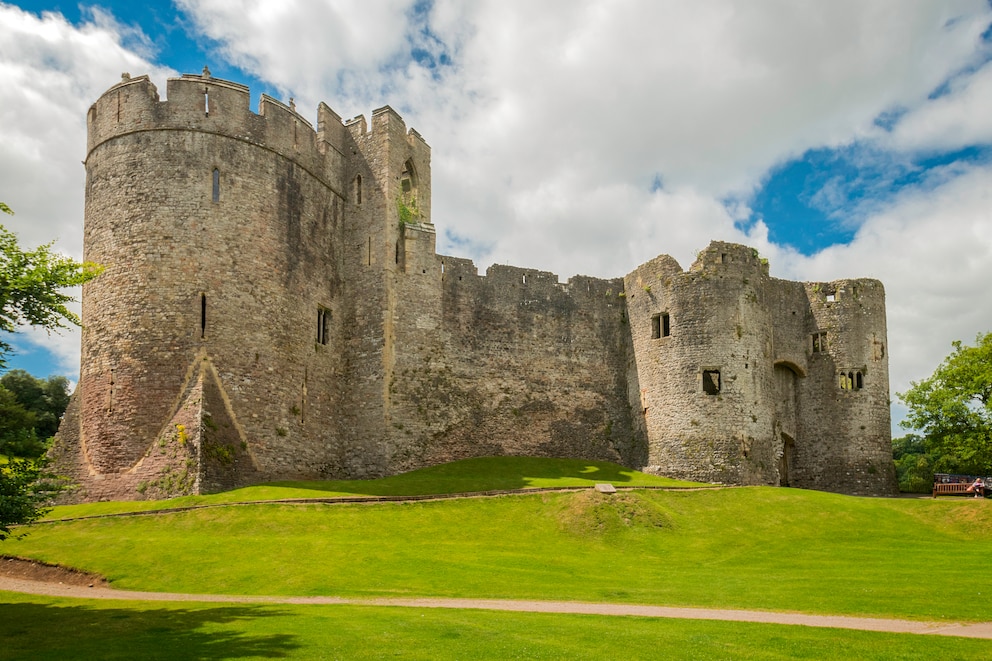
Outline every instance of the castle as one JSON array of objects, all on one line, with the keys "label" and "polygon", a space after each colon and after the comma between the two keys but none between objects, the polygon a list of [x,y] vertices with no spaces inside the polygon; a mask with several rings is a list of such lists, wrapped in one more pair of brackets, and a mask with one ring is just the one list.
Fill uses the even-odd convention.
[{"label": "castle", "polygon": [[59,469],[81,485],[75,497],[84,500],[153,498],[209,492],[275,479],[374,478],[469,456],[521,455],[599,459],[682,478],[737,484],[785,485],[853,493],[890,494],[893,490],[884,290],[869,278],[806,284],[770,278],[767,263],[748,247],[714,241],[687,270],[663,255],[614,280],[575,276],[565,283],[549,272],[495,265],[482,276],[468,259],[437,255],[431,213],[430,147],[389,106],[345,122],[323,103],[317,108],[317,130],[293,108],[263,94],[258,114],[250,111],[247,87],[212,77],[207,72],[169,80],[165,102],[147,76],[125,76],[88,110],[84,258],[107,267],[100,277],[84,286],[81,377],[53,450]]}]

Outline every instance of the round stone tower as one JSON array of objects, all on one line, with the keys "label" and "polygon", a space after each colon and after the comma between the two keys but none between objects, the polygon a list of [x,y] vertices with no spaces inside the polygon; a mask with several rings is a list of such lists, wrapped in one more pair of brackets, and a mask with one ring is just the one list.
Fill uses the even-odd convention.
[{"label": "round stone tower", "polygon": [[[84,257],[107,268],[84,292],[80,400],[80,440],[90,477],[123,480],[135,488],[159,486],[163,492],[226,486],[244,481],[244,474],[293,474],[309,462],[320,462],[313,448],[286,448],[306,424],[305,395],[311,372],[334,372],[335,353],[321,350],[335,339],[340,276],[339,231],[343,202],[343,125],[325,105],[320,108],[321,134],[291,108],[263,95],[259,114],[250,111],[248,88],[212,78],[207,73],[168,80],[168,101],[161,101],[148,77],[125,78],[102,96],[89,110]],[[322,405],[334,406],[329,394]]]}]

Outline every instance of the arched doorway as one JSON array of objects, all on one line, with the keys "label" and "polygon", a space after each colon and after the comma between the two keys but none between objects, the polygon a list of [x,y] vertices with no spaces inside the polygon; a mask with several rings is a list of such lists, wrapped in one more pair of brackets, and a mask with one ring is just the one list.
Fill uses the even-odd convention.
[{"label": "arched doorway", "polygon": [[783,360],[775,361],[776,403],[776,426],[781,442],[778,466],[779,486],[790,486],[794,481],[796,439],[799,431],[799,379],[805,377],[805,371],[794,362]]}]

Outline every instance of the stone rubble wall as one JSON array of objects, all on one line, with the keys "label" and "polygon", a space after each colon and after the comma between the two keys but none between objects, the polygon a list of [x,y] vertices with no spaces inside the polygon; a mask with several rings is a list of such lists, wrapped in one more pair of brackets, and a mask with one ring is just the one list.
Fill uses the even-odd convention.
[{"label": "stone rubble wall", "polygon": [[769,277],[767,263],[748,247],[713,241],[686,272],[668,255],[646,262],[622,279],[575,277],[564,283],[548,272],[495,264],[482,276],[468,259],[438,255],[431,213],[430,146],[388,106],[345,122],[323,103],[318,107],[317,130],[290,106],[263,95],[258,114],[249,110],[249,89],[204,74],[169,80],[164,102],[147,77],[125,77],[89,109],[84,258],[105,265],[107,271],[83,288],[82,375],[52,454],[80,485],[76,499],[147,498],[219,490],[276,479],[371,478],[461,458],[505,454],[602,459],[677,477],[737,484],[776,484],[859,493],[890,493],[895,487],[890,448],[884,289],[874,279],[798,284]]}]

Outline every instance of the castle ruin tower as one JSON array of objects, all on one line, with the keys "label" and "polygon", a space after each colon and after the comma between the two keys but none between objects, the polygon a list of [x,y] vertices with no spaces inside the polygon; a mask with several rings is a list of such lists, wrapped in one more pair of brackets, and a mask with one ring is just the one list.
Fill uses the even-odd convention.
[{"label": "castle ruin tower", "polygon": [[649,469],[682,478],[738,484],[769,484],[857,493],[888,494],[896,490],[891,448],[884,292],[880,282],[866,279],[819,283],[798,283],[768,277],[768,263],[746,246],[713,241],[686,273],[671,257],[663,256],[644,264],[626,277],[625,288],[635,357],[628,377],[631,406],[638,411],[647,440]]},{"label": "castle ruin tower", "polygon": [[[157,495],[223,488],[272,476],[304,475],[326,460],[323,449],[337,433],[307,408],[334,408],[333,392],[317,402],[308,402],[308,381],[339,369],[337,354],[320,350],[337,333],[332,312],[341,295],[341,244],[344,198],[344,130],[339,119],[325,105],[319,108],[320,135],[292,108],[263,95],[258,115],[250,111],[248,88],[212,78],[207,73],[169,80],[166,102],[146,76],[122,79],[89,109],[84,248],[86,259],[106,266],[105,273],[84,288],[81,375],[73,416],[60,436],[77,450],[75,474],[91,497],[134,497],[134,489]],[[291,448],[306,432],[317,434],[327,442]]]}]

